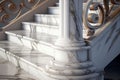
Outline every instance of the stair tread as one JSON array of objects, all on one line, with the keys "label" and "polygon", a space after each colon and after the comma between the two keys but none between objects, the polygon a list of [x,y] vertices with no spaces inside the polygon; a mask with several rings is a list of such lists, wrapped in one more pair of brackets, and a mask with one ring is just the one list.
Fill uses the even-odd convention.
[{"label": "stair tread", "polygon": [[33,40],[39,42],[46,42],[50,44],[54,44],[55,40],[56,42],[57,36],[53,35],[51,35],[43,33],[40,33],[36,32],[38,33],[24,30],[16,30],[14,31],[6,31],[6,34],[10,34],[16,36],[17,36],[28,39]]},{"label": "stair tread", "polygon": [[52,57],[46,54],[40,53],[39,51],[28,48],[22,45],[19,45],[15,43],[8,41],[0,41],[0,50],[4,52],[9,54],[9,53],[13,55],[22,59],[23,59],[29,63],[31,63],[37,66],[41,66],[41,67],[45,65],[51,60],[54,59]]},{"label": "stair tread", "polygon": [[17,67],[8,61],[4,59],[1,57],[0,58],[0,80],[18,80],[16,79],[23,80],[38,80],[36,77],[31,75],[18,67]]},{"label": "stair tread", "polygon": [[[36,25],[37,27],[39,26],[40,27],[42,26],[42,27],[52,27],[52,28],[58,28],[58,25],[52,25],[52,24],[43,24],[43,23],[37,23],[37,22],[22,22],[23,24],[31,24],[31,25]],[[38,26],[37,25],[38,25]]]}]

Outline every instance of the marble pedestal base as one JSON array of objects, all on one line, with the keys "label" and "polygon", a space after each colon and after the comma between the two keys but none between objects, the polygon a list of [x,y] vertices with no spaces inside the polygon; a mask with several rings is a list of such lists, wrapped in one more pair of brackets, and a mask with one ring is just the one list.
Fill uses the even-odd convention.
[{"label": "marble pedestal base", "polygon": [[51,61],[50,65],[47,65],[45,69],[45,71],[46,75],[53,79],[54,80],[99,80],[98,77],[99,77],[99,73],[96,72],[96,69],[93,64],[90,60],[89,58],[89,54],[88,51],[89,47],[83,46],[79,47],[81,46],[69,46],[65,48],[64,46],[64,48],[59,46],[59,47],[57,46],[55,50],[55,58]]}]

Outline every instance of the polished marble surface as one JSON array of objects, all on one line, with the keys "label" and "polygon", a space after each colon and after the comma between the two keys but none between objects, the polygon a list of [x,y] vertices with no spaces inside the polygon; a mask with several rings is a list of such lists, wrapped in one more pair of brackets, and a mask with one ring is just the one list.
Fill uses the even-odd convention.
[{"label": "polished marble surface", "polygon": [[39,52],[40,51],[30,49],[22,45],[19,45],[15,43],[7,41],[0,41],[0,50],[4,51],[6,53],[11,53],[21,58],[34,64],[38,66],[39,66],[43,65],[42,66],[47,64],[51,61],[50,60],[54,59],[50,56]]},{"label": "polished marble surface", "polygon": [[36,41],[42,41],[50,43],[54,43],[56,41],[57,37],[58,36],[46,34],[44,33],[40,33],[33,31],[34,32],[22,30],[16,30],[14,31],[8,31],[5,33],[9,34],[14,35],[14,36],[23,38],[32,39]]},{"label": "polished marble surface", "polygon": [[[59,15],[47,14],[35,14],[35,21],[39,23],[52,25],[59,25],[59,20],[60,22],[59,18]],[[60,26],[58,26],[58,27],[59,27]]]},{"label": "polished marble surface", "polygon": [[22,70],[18,67],[16,67],[11,63],[4,59],[0,57],[0,80],[38,80],[38,79],[31,75]]},{"label": "polished marble surface", "polygon": [[[23,25],[29,25],[31,28],[42,27],[47,27],[54,28],[58,29],[58,25],[51,25],[48,23],[44,24],[46,23],[42,23],[38,22],[39,23],[33,22],[22,22]],[[25,27],[27,26],[23,26]]]}]

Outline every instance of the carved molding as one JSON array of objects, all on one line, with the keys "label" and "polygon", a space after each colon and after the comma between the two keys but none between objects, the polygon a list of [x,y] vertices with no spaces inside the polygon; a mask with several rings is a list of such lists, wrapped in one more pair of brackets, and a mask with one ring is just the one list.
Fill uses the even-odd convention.
[{"label": "carved molding", "polygon": [[39,4],[41,0],[16,0],[18,1],[14,0],[3,0],[1,1],[0,2],[0,26],[4,26],[8,24],[12,21],[13,21],[19,17],[21,15],[27,11],[30,10],[35,7]]},{"label": "carved molding", "polygon": [[95,30],[101,27],[109,21],[116,17],[119,13],[120,15],[120,0],[101,0],[101,4],[100,2],[95,2],[92,0],[87,0],[85,4],[84,10],[82,11],[84,11],[83,14],[83,23],[85,27],[85,28],[87,31],[87,36],[91,36],[90,37],[94,35]]}]

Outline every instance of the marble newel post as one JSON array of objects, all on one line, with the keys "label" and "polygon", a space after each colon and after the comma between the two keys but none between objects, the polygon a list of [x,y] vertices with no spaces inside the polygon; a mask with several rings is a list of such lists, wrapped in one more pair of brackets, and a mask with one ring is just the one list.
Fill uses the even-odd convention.
[{"label": "marble newel post", "polygon": [[[95,68],[90,60],[89,55],[89,51],[88,51],[90,47],[86,45],[82,36],[82,25],[77,28],[75,26],[71,26],[71,22],[73,21],[70,12],[70,0],[59,0],[60,2],[60,31],[59,38],[55,45],[55,58],[52,62],[51,60],[51,66],[48,66],[48,70],[47,70],[51,79],[52,80],[102,80],[98,78],[99,74],[94,71],[96,71]],[[81,20],[80,24],[82,24],[82,6],[83,1],[81,0],[76,0],[74,1],[78,1],[76,5],[79,5],[79,11],[80,11],[78,16],[79,18],[80,16]],[[80,33],[77,32],[76,29],[80,29]],[[77,34],[81,34],[77,38],[75,37]]]}]

